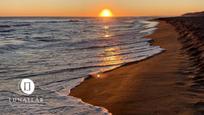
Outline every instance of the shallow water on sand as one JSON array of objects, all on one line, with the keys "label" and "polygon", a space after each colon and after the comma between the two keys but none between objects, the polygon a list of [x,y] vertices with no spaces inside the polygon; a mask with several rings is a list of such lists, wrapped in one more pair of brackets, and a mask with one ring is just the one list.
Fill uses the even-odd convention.
[{"label": "shallow water on sand", "polygon": [[[81,101],[81,100],[74,97],[68,96],[70,89],[80,84],[88,74],[109,70],[120,66],[126,63],[144,59],[156,54],[160,53],[163,49],[158,46],[150,46],[149,42],[151,39],[144,38],[144,36],[152,33],[156,28],[157,22],[144,21],[149,18],[132,18],[114,18],[110,19],[90,18],[0,18],[0,100],[0,112],[16,114],[30,114],[28,113],[41,114],[109,114],[106,109],[88,104]],[[16,103],[11,103],[8,98],[23,98],[28,96],[22,96],[22,94],[18,88],[18,83],[24,78],[28,78],[33,80],[36,86],[35,92],[31,95],[34,97],[43,98],[43,103],[28,104]]]}]

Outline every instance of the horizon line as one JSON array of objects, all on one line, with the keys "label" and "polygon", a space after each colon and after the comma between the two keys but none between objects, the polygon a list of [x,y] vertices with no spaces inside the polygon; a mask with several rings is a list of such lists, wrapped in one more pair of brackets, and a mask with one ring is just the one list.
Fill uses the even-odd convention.
[{"label": "horizon line", "polygon": [[[57,17],[61,17],[76,18],[103,18],[105,17],[94,16],[0,16],[0,18],[13,18],[11,17],[15,18],[19,18],[23,17],[21,18],[25,17],[29,18],[29,17],[34,18],[37,17],[35,18],[44,17],[52,18],[53,17],[53,18]],[[182,16],[180,15],[176,15],[162,16],[163,15],[159,16],[155,15],[156,16],[152,15],[148,15],[150,16],[120,16],[106,17],[104,18],[113,18],[128,17],[173,17]]]}]

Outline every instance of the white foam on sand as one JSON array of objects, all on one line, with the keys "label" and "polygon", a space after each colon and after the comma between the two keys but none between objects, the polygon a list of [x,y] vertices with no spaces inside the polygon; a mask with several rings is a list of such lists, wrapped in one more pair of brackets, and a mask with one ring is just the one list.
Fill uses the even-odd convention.
[{"label": "white foam on sand", "polygon": [[[77,78],[69,78],[68,80],[68,75],[66,75],[70,73],[62,72],[61,73],[49,75],[45,75],[41,77],[37,76],[31,76],[32,80],[36,83],[36,90],[32,96],[36,97],[34,96],[42,97],[44,101],[45,102],[33,105],[27,104],[21,105],[23,104],[19,103],[13,107],[12,103],[8,103],[8,97],[22,97],[20,92],[17,87],[18,83],[21,79],[3,80],[1,80],[1,84],[0,89],[5,89],[4,91],[0,91],[0,101],[1,99],[0,107],[0,111],[6,114],[34,114],[57,115],[65,115],[63,114],[70,115],[111,115],[111,113],[105,108],[92,105],[84,102],[80,99],[75,97],[69,96],[70,90],[75,87],[81,84],[85,79],[85,77]],[[138,54],[132,55],[136,57],[132,60],[129,61],[132,62],[143,60],[156,54],[160,53],[165,49],[163,49],[158,46],[150,46],[147,48],[152,48],[151,50],[143,52],[138,52]],[[157,22],[145,21],[141,21],[139,22],[145,24],[144,29],[139,32],[144,36],[152,33],[156,30],[155,26],[159,23]],[[110,70],[110,67],[109,69],[105,69],[102,71]],[[87,93],[90,93],[88,89],[87,88]],[[73,73],[74,74],[69,76],[72,76],[77,75]],[[21,43],[16,41],[14,42],[17,43]],[[9,110],[7,109],[3,109],[5,108],[9,108]],[[13,43],[14,41],[9,41],[11,42]],[[115,69],[116,68],[111,68],[111,69]],[[121,66],[123,65],[122,63]]]}]

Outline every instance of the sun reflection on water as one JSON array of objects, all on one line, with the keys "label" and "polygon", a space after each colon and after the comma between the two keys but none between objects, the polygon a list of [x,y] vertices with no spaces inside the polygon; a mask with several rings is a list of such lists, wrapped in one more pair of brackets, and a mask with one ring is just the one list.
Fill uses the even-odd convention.
[{"label": "sun reflection on water", "polygon": [[103,25],[104,32],[104,36],[102,37],[106,38],[110,38],[111,36],[110,29],[109,31],[110,26],[106,25],[104,27]]},{"label": "sun reflection on water", "polygon": [[[116,45],[112,46],[106,47],[101,51],[100,55],[103,55],[101,56],[100,57],[100,61],[99,65],[104,66],[110,66],[104,69],[104,68],[99,69],[100,73],[94,74],[92,76],[97,79],[105,78],[107,76],[103,73],[101,73],[101,72],[109,70],[115,68],[115,67],[120,65],[120,64],[124,63],[124,57],[121,56],[120,53],[121,55],[121,50],[119,46],[114,46]],[[102,37],[107,38],[108,38],[107,41],[112,41],[113,39],[112,37],[114,33],[112,32],[111,31],[111,26],[106,22],[108,21],[103,21],[104,25],[102,25],[103,33],[102,32]],[[116,40],[114,41],[112,42],[119,42]],[[113,38],[116,39],[118,38]],[[110,22],[109,20],[108,22]]]},{"label": "sun reflection on water", "polygon": [[105,55],[103,59],[103,65],[110,65],[121,64],[123,61],[122,56],[118,55],[120,54],[120,49],[117,47],[108,47],[110,48],[106,48],[104,51]]},{"label": "sun reflection on water", "polygon": [[[119,55],[120,53],[120,48],[117,46],[113,46],[111,47],[107,47],[105,48],[103,53],[104,55],[102,60],[104,61],[100,62],[103,64],[101,65],[115,65],[123,63],[123,60],[121,55]],[[111,28],[109,24],[107,23],[105,23],[103,27],[105,32],[104,38],[105,36],[105,38],[109,38],[110,41],[111,39],[111,35],[115,34],[112,32],[111,33]],[[116,39],[118,38],[113,38]],[[117,42],[116,40],[115,42]]]},{"label": "sun reflection on water", "polygon": [[105,25],[104,28],[105,30],[109,29],[109,26]]},{"label": "sun reflection on water", "polygon": [[[105,56],[101,57],[101,61],[99,65],[108,66],[110,66],[110,68],[108,68],[108,70],[115,68],[114,66],[116,66],[121,64],[125,61],[123,61],[123,58],[120,54],[119,56],[120,52],[120,48],[118,47],[107,47],[109,48],[105,48],[104,51],[104,55]],[[106,74],[102,73],[98,73],[91,76],[95,77],[93,78],[99,79],[107,77]],[[102,72],[107,71],[107,68],[106,69],[102,68],[98,71]]]}]

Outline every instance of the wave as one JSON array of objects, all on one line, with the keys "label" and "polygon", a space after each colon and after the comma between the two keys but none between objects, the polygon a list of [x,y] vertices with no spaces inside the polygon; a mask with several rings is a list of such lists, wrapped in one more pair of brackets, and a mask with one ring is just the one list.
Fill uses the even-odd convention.
[{"label": "wave", "polygon": [[17,31],[14,29],[2,29],[4,30],[0,30],[0,33],[7,33]]},{"label": "wave", "polygon": [[[109,22],[105,23],[101,20],[97,18],[87,18],[83,19],[77,18],[49,19],[14,19],[5,22],[8,24],[2,24],[3,20],[0,20],[3,30],[10,29],[12,28],[4,25],[18,25],[14,27],[17,31],[4,32],[0,32],[3,36],[0,39],[0,49],[4,52],[0,57],[0,63],[1,73],[0,78],[1,82],[0,91],[6,88],[8,91],[20,94],[15,84],[23,78],[31,78],[36,84],[36,90],[33,95],[36,96],[40,96],[44,97],[47,103],[42,108],[36,107],[27,111],[27,113],[56,114],[62,112],[69,114],[110,114],[106,109],[85,103],[78,99],[67,95],[69,94],[70,90],[80,84],[87,77],[95,73],[108,71],[132,62],[137,62],[145,59],[162,52],[162,48],[154,46],[150,46],[151,39],[145,39],[144,36],[148,33],[154,31],[153,26],[145,28],[144,23],[140,23],[136,18],[129,18],[125,19],[123,18],[115,19]],[[23,111],[27,110],[27,107],[19,108],[19,106],[13,108],[12,112],[17,113],[17,109]],[[111,34],[108,38],[103,37],[106,34]],[[103,28],[109,24],[109,28]],[[1,113],[3,111],[1,107],[0,109]]]},{"label": "wave", "polygon": [[8,28],[12,26],[9,25],[0,25],[0,28]]},{"label": "wave", "polygon": [[11,25],[11,27],[27,27],[32,25],[30,24],[14,24],[16,25]]}]

